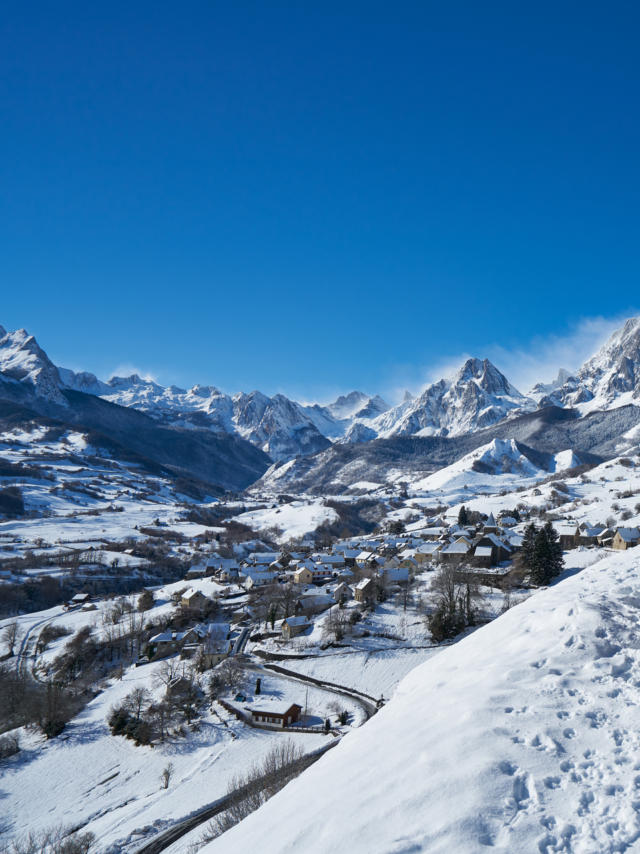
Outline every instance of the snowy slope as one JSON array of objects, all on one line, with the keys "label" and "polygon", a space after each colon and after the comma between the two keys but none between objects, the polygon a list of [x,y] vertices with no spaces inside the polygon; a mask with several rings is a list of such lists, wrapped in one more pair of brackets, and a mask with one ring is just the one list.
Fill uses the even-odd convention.
[{"label": "snowy slope", "polygon": [[485,483],[488,475],[493,479],[504,475],[501,480],[494,480],[494,489],[499,489],[501,484],[507,481],[520,483],[529,478],[538,478],[543,476],[546,471],[533,463],[515,440],[505,440],[495,439],[490,443],[479,448],[452,464],[412,484],[412,488],[426,491],[451,488],[465,484]]},{"label": "snowy slope", "polygon": [[640,840],[638,752],[640,745],[640,695],[634,674],[640,662],[637,610],[640,599],[640,556],[631,552],[613,555],[539,593],[411,672],[401,683],[392,701],[375,717],[238,826],[202,850],[208,854],[246,850],[325,852],[417,852],[471,854],[490,848],[507,852],[610,852],[628,850]]},{"label": "snowy slope", "polygon": [[277,542],[284,543],[292,539],[298,539],[317,530],[323,524],[336,522],[339,518],[337,512],[330,507],[326,506],[322,499],[307,501],[296,501],[283,505],[245,512],[236,517],[235,520],[257,531],[270,533]]}]

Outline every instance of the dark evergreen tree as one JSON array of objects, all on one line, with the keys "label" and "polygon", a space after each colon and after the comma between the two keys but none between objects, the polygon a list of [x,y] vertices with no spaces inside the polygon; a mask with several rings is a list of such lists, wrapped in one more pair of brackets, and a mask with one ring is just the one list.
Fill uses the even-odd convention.
[{"label": "dark evergreen tree", "polygon": [[551,522],[547,522],[542,529],[536,531],[535,526],[529,525],[525,533],[526,547],[523,541],[523,563],[529,569],[532,582],[539,585],[547,584],[560,573],[564,565],[562,550],[557,534]]},{"label": "dark evergreen tree", "polygon": [[468,513],[466,508],[463,504],[460,508],[458,516],[458,525],[465,526],[469,524],[469,520]]},{"label": "dark evergreen tree", "polygon": [[525,567],[530,570],[532,567],[534,559],[535,541],[538,530],[533,522],[526,527],[521,548],[521,558]]},{"label": "dark evergreen tree", "polygon": [[564,568],[564,563],[563,552],[558,535],[549,520],[544,527],[547,540],[547,571],[548,581],[558,576]]}]

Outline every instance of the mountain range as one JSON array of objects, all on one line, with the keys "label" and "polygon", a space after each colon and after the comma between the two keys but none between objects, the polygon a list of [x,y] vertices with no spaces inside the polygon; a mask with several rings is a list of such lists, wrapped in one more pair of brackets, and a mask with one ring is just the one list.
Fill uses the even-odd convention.
[{"label": "mountain range", "polygon": [[[29,411],[102,430],[107,437],[140,454],[156,447],[154,462],[171,465],[227,489],[242,489],[268,471],[267,477],[286,466],[288,484],[308,483],[308,472],[322,466],[327,471],[340,462],[358,460],[360,470],[371,457],[410,459],[402,439],[425,440],[408,446],[428,454],[425,471],[431,470],[440,454],[442,464],[450,464],[458,453],[464,454],[495,437],[530,442],[532,426],[540,422],[540,413],[546,412],[547,436],[538,435],[536,447],[548,453],[574,446],[550,447],[549,436],[556,436],[561,423],[567,440],[582,440],[582,452],[597,452],[615,440],[618,421],[630,429],[634,424],[640,402],[640,318],[631,318],[573,375],[561,369],[554,383],[539,383],[524,395],[487,359],[470,358],[451,376],[428,384],[418,396],[407,394],[401,403],[391,407],[379,396],[353,391],[327,404],[300,403],[281,394],[268,396],[258,391],[228,395],[214,386],[166,387],[136,374],[102,381],[92,374],[55,366],[33,336],[21,329],[10,333],[0,326],[0,400],[28,407]],[[625,407],[627,414],[594,419],[589,417]],[[161,452],[160,447],[168,444],[173,450]],[[183,461],[182,446],[191,462]]]}]

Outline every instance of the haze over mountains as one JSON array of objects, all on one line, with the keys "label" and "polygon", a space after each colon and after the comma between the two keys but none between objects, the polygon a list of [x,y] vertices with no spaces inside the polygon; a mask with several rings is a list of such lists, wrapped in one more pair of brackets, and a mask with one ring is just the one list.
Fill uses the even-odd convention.
[{"label": "haze over mountains", "polygon": [[[9,333],[0,326],[0,399],[27,407],[33,412],[102,430],[104,434],[141,453],[156,447],[155,458],[225,488],[242,489],[268,471],[284,488],[319,488],[318,480],[310,481],[309,472],[336,470],[343,464],[359,470],[393,463],[413,471],[411,460],[417,456],[422,473],[449,463],[495,438],[514,438],[548,454],[570,449],[579,453],[603,454],[637,423],[640,403],[640,318],[631,318],[573,376],[561,369],[555,383],[539,383],[526,395],[520,391],[487,359],[469,358],[454,375],[430,384],[415,398],[407,394],[401,403],[391,407],[379,396],[353,391],[326,405],[300,403],[278,393],[270,397],[258,391],[228,395],[213,386],[196,385],[191,388],[165,387],[139,376],[113,377],[106,382],[85,371],[79,373],[54,365],[35,338],[22,329]],[[342,473],[341,482],[362,478]],[[147,436],[143,445],[138,436]]]}]

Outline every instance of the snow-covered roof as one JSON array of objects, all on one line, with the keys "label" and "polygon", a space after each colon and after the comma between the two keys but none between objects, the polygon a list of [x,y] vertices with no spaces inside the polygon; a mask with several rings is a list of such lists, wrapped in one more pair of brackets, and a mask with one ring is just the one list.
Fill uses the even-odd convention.
[{"label": "snow-covered roof", "polygon": [[432,554],[442,549],[442,544],[437,542],[432,542],[430,543],[425,543],[419,546],[415,550],[415,554]]},{"label": "snow-covered roof", "polygon": [[300,704],[279,701],[265,702],[261,697],[260,705],[248,707],[252,714],[277,715],[283,716],[290,710],[293,705],[297,705],[301,708]]},{"label": "snow-covered roof", "polygon": [[571,536],[575,535],[578,528],[577,523],[573,522],[553,522],[552,524],[554,529],[559,536]]},{"label": "snow-covered roof", "polygon": [[618,528],[616,532],[625,542],[631,542],[635,540],[640,539],[640,530],[637,528]]},{"label": "snow-covered roof", "polygon": [[442,550],[442,554],[467,554],[471,548],[471,546],[466,540],[462,539],[451,544]]},{"label": "snow-covered roof", "polygon": [[489,539],[496,546],[510,551],[511,549],[510,545],[501,539],[494,533],[483,534],[483,538]]},{"label": "snow-covered roof", "polygon": [[311,620],[304,616],[291,616],[283,619],[283,625],[285,622],[290,626],[296,626],[311,625]]},{"label": "snow-covered roof", "polygon": [[189,599],[197,595],[205,595],[202,592],[194,588],[190,588],[182,594],[182,598]]},{"label": "snow-covered roof", "polygon": [[493,551],[491,546],[477,546],[474,551],[474,555],[478,557],[491,557]]}]

